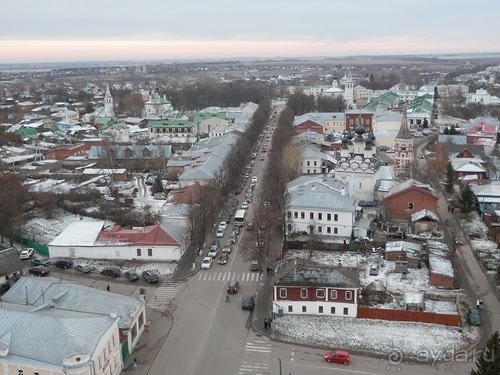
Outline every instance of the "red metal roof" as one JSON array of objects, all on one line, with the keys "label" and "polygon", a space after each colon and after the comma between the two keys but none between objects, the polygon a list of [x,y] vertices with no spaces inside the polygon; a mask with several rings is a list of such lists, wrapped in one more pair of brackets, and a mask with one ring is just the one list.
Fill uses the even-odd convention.
[{"label": "red metal roof", "polygon": [[172,246],[178,246],[179,244],[157,224],[149,226],[129,229],[122,229],[120,225],[115,225],[110,231],[101,231],[98,236],[96,243],[132,244],[141,245]]}]

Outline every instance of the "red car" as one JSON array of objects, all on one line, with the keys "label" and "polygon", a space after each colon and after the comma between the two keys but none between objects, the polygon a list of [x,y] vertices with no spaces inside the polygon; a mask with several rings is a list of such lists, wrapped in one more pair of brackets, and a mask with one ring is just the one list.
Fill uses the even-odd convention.
[{"label": "red car", "polygon": [[331,352],[327,352],[324,356],[325,361],[329,363],[340,363],[346,365],[350,363],[350,356],[348,352],[341,350],[336,350]]}]

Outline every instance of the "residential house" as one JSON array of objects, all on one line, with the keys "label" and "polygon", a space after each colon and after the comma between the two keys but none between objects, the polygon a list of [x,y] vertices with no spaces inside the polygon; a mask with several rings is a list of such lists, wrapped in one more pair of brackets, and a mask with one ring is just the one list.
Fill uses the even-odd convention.
[{"label": "residential house", "polygon": [[179,261],[185,250],[185,244],[181,244],[176,241],[158,225],[125,229],[118,225],[108,230],[104,229],[104,222],[72,222],[67,228],[48,244],[50,256],[52,258],[62,257],[75,258],[153,261]]},{"label": "residential house", "polygon": [[439,217],[436,213],[431,211],[427,209],[422,209],[422,210],[415,212],[411,214],[410,220],[413,226],[413,230],[415,234],[419,234],[419,233],[432,231],[440,227]]},{"label": "residential house", "polygon": [[[5,334],[10,335],[7,344],[0,353],[2,374],[33,373],[102,374],[119,374],[122,370],[125,362],[137,345],[147,323],[144,299],[138,299],[50,277],[38,278],[22,276],[2,298],[2,307],[0,317]],[[44,340],[33,340],[33,332],[37,332]]]},{"label": "residential house", "polygon": [[283,261],[277,266],[273,286],[273,312],[277,314],[343,316],[352,318],[357,316],[358,302],[360,295],[359,270],[354,268],[328,266],[298,258]]},{"label": "residential house", "polygon": [[485,161],[479,158],[455,157],[451,157],[449,161],[452,167],[455,181],[465,184],[468,184],[473,182],[477,184],[484,184],[489,182],[488,172],[483,165]]},{"label": "residential house", "polygon": [[300,147],[301,153],[301,174],[326,174],[333,165],[334,159],[329,157],[330,156],[320,151],[317,147],[310,145],[304,145]]},{"label": "residential house", "polygon": [[322,177],[318,178],[302,176],[302,177],[288,183],[287,188],[288,202],[287,200],[287,231],[290,233],[299,233],[314,234],[323,238],[327,238],[347,241],[352,237],[353,226],[358,210],[358,200],[346,195],[347,188],[340,180],[332,178]]},{"label": "residential house", "polygon": [[324,132],[324,127],[321,121],[318,116],[312,116],[308,114],[294,118],[294,122],[293,124],[294,130],[294,134],[299,134],[305,132],[313,132],[321,134],[325,133]]},{"label": "residential house", "polygon": [[500,98],[496,96],[490,95],[486,89],[477,89],[475,93],[469,93],[466,98],[466,102],[467,104],[474,103],[480,103],[484,105],[496,105],[500,104]]},{"label": "residential house", "polygon": [[192,144],[197,142],[197,126],[194,122],[183,120],[160,120],[158,121],[150,121],[148,124],[148,131],[149,139],[152,140],[170,143],[188,143]]},{"label": "residential house", "polygon": [[482,213],[490,213],[495,211],[500,210],[500,180],[491,180],[490,183],[482,185],[472,185],[471,187],[477,199],[479,206],[479,208]]},{"label": "residential house", "polygon": [[429,268],[430,284],[437,287],[452,288],[454,284],[454,273],[452,264],[449,255],[448,247],[443,243],[435,241],[427,241],[427,246],[429,262]]},{"label": "residential house", "polygon": [[385,214],[387,218],[410,220],[412,214],[419,211],[426,209],[437,214],[438,196],[435,190],[428,184],[424,184],[413,179],[409,179],[401,183],[390,188],[388,193],[384,198]]}]

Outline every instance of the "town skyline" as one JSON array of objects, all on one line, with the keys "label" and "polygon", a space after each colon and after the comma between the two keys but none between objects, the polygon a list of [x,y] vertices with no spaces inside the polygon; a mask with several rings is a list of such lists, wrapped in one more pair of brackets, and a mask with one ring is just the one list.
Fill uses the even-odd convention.
[{"label": "town skyline", "polygon": [[[334,4],[326,0],[316,0],[313,5],[296,1],[270,3],[256,0],[250,6],[242,1],[229,2],[220,0],[204,3],[188,0],[174,5],[154,0],[140,6],[129,0],[107,2],[106,8],[96,0],[68,5],[66,1],[58,0],[42,3],[31,0],[24,1],[6,4],[3,14],[8,15],[0,24],[0,64],[90,61],[142,61],[256,58],[307,58],[367,55],[434,55],[474,53],[492,53],[500,51],[500,35],[495,16],[500,13],[500,5],[483,0],[472,3],[458,4],[451,0],[436,2],[410,0],[403,4],[388,0],[375,2],[360,0],[353,4],[341,1]],[[481,28],[472,26],[480,23]]]}]

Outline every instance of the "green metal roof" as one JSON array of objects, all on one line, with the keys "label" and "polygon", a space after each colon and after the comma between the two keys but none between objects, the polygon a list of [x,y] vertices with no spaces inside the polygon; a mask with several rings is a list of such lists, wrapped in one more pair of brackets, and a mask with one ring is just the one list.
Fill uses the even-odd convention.
[{"label": "green metal roof", "polygon": [[196,123],[184,120],[161,120],[159,121],[153,121],[148,123],[148,128],[167,128],[186,127],[194,127]]},{"label": "green metal roof", "polygon": [[217,118],[223,120],[228,120],[228,118],[224,112],[215,112],[213,113],[196,113],[188,114],[188,117],[193,120],[194,123],[198,123],[204,120],[206,120],[212,118]]},{"label": "green metal roof", "polygon": [[380,106],[387,108],[391,107],[398,102],[399,98],[399,97],[396,93],[392,92],[387,92],[381,95],[381,96],[370,99],[369,103],[368,103],[362,108],[364,109],[375,110]]}]

